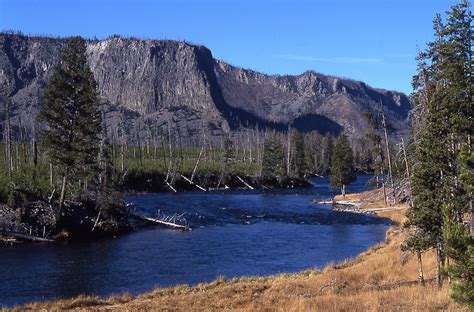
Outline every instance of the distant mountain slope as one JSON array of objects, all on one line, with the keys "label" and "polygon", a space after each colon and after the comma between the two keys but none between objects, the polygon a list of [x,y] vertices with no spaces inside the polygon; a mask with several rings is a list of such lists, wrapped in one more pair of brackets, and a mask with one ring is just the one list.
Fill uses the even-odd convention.
[{"label": "distant mountain slope", "polygon": [[[408,114],[411,107],[408,98],[401,93],[371,88],[362,82],[332,77],[309,71],[297,76],[269,76],[260,73],[231,66],[223,62],[216,61],[216,73],[226,101],[231,107],[244,110],[260,118],[284,124],[292,123],[304,130],[326,130],[339,129],[351,136],[359,136],[367,131],[367,125],[362,115],[363,112],[370,111],[374,112],[381,103],[385,112],[389,117],[389,123],[392,129],[392,134],[403,134],[409,127]],[[323,129],[326,124],[328,129]]]},{"label": "distant mountain slope", "polygon": [[[167,133],[169,127],[179,132],[188,143],[192,143],[205,132],[212,138],[217,139],[228,133],[235,133],[246,127],[254,127],[286,130],[290,124],[304,131],[316,130],[322,132],[345,133],[352,137],[362,136],[368,128],[362,114],[366,111],[376,111],[381,103],[386,115],[392,136],[406,135],[410,127],[408,117],[410,106],[408,98],[401,93],[371,88],[361,82],[327,76],[313,72],[307,72],[297,76],[270,76],[249,70],[238,68],[214,59],[210,51],[204,47],[176,41],[141,40],[113,37],[108,39],[88,41],[88,60],[98,84],[101,101],[107,108],[107,122],[109,126],[109,136],[117,138],[121,135],[121,128],[132,139],[159,132]],[[24,128],[29,132],[33,127],[44,88],[65,44],[65,40],[45,37],[31,37],[13,34],[0,33],[0,126],[3,130],[5,102],[11,100],[12,122],[17,128]]]}]

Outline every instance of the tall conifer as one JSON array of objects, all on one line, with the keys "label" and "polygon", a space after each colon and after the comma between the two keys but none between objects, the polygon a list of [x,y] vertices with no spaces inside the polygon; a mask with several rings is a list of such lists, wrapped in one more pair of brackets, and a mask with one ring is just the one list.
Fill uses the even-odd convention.
[{"label": "tall conifer", "polygon": [[285,157],[283,147],[281,143],[275,138],[270,139],[265,141],[264,148],[262,164],[262,176],[265,178],[281,178],[286,174],[285,165]]},{"label": "tall conifer", "polygon": [[473,111],[472,42],[472,15],[469,1],[465,0],[450,8],[445,23],[438,14],[434,21],[435,40],[428,44],[428,50],[419,54],[419,72],[414,78],[414,92],[413,97],[416,110],[414,136],[416,147],[416,160],[412,182],[414,201],[408,215],[409,220],[407,225],[416,229],[405,244],[415,251],[432,247],[436,248],[438,257],[438,279],[440,283],[446,256],[453,260],[447,270],[455,285],[462,285],[461,289],[454,287],[453,297],[459,301],[465,303],[474,297],[458,296],[456,289],[473,291],[472,238],[467,238],[467,230],[463,224],[464,213],[468,211],[468,203],[472,201],[472,194],[463,179],[462,145],[469,153],[472,151]]},{"label": "tall conifer", "polygon": [[345,187],[349,184],[356,180],[356,177],[354,165],[354,160],[353,153],[348,141],[347,136],[343,135],[338,138],[335,146],[332,157],[330,179],[330,186],[336,188],[340,188],[343,196],[345,196]]},{"label": "tall conifer", "polygon": [[92,73],[87,64],[86,53],[86,45],[84,39],[77,37],[71,37],[61,57],[61,63],[55,67],[44,94],[42,110],[40,114],[40,119],[47,126],[43,132],[43,140],[52,160],[62,171],[62,178],[58,212],[60,215],[69,183],[77,183],[79,178],[86,179],[97,172],[100,136],[101,132],[101,116],[97,106],[97,98],[96,83]]},{"label": "tall conifer", "polygon": [[301,178],[305,175],[306,169],[305,143],[305,139],[302,133],[295,129],[292,134],[293,150],[293,156],[291,159],[291,163],[292,173],[297,177]]}]

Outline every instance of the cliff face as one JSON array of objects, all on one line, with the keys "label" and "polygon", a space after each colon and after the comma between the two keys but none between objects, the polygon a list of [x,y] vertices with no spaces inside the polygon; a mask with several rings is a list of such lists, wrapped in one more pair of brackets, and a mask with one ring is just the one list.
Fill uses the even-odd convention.
[{"label": "cliff face", "polygon": [[[345,133],[352,137],[364,136],[367,126],[362,112],[377,110],[381,104],[386,114],[392,135],[405,135],[409,129],[408,114],[410,107],[408,98],[404,94],[371,88],[360,82],[331,77],[313,72],[307,72],[298,76],[269,76],[249,70],[238,68],[213,59],[211,52],[205,47],[174,41],[139,40],[114,37],[106,40],[88,42],[87,50],[89,63],[98,84],[100,100],[105,110],[109,136],[116,141],[123,133],[131,138],[143,138],[172,131],[179,134],[184,143],[190,144],[204,135],[216,139],[228,133],[235,133],[246,127],[254,127],[284,130],[291,124],[304,131],[317,130],[321,132]],[[12,120],[16,130],[23,128],[29,130],[33,127],[43,91],[65,44],[65,40],[41,37],[31,37],[2,33],[0,38],[0,125],[3,130],[5,101],[10,100]]]},{"label": "cliff face", "polygon": [[401,93],[371,88],[362,82],[332,77],[309,71],[297,76],[270,76],[252,71],[234,67],[216,60],[216,73],[226,101],[232,107],[242,109],[260,118],[287,125],[291,123],[304,131],[313,130],[337,132],[341,131],[352,137],[362,136],[368,129],[363,113],[377,111],[381,105],[389,120],[392,135],[403,135],[409,128],[408,114],[411,107],[408,98]]}]

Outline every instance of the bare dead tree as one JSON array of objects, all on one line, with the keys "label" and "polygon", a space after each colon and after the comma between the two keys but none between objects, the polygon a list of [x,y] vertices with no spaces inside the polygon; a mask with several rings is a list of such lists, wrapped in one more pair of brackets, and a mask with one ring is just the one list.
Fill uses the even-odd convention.
[{"label": "bare dead tree", "polygon": [[8,171],[8,175],[10,179],[12,178],[12,174],[14,169],[13,164],[13,159],[11,142],[12,138],[11,132],[10,113],[10,99],[6,98],[6,106],[5,110],[6,120],[6,156]]},{"label": "bare dead tree", "polygon": [[385,140],[386,156],[387,157],[389,178],[390,183],[392,190],[392,192],[394,203],[397,203],[397,199],[394,181],[393,178],[393,174],[391,160],[391,156],[389,146],[388,136],[387,132],[387,128],[384,111],[381,109],[382,120],[382,124],[384,133]]}]

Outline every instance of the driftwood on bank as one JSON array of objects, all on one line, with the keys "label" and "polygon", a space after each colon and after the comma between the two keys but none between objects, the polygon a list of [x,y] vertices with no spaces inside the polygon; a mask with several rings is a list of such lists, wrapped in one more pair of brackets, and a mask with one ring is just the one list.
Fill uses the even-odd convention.
[{"label": "driftwood on bank", "polygon": [[375,211],[369,210],[361,209],[355,206],[351,206],[339,207],[335,206],[331,209],[334,211],[341,212],[355,213],[360,214],[364,214],[375,215],[376,213]]},{"label": "driftwood on bank", "polygon": [[[405,286],[419,285],[421,281],[418,280],[414,281],[401,281],[394,283],[391,284],[375,285],[366,284],[364,288],[364,289],[377,290],[386,290],[400,287]],[[427,279],[423,281],[423,284],[431,284],[436,282],[436,278],[430,278],[432,279]]]},{"label": "driftwood on bank", "polygon": [[319,204],[332,205],[332,211],[343,212],[362,214],[368,214],[372,215],[377,213],[373,210],[360,209],[361,202],[356,201],[344,200],[325,200],[323,201],[314,201],[311,203]]},{"label": "driftwood on bank", "polygon": [[0,231],[0,234],[8,237],[12,237],[17,239],[29,241],[34,242],[53,242],[56,241],[51,239],[39,237],[31,235],[24,234],[6,231]]},{"label": "driftwood on bank", "polygon": [[352,206],[360,206],[361,204],[360,202],[345,200],[339,200],[341,201],[334,200],[330,200],[316,201],[316,200],[311,203],[317,204],[332,205]]},{"label": "driftwood on bank", "polygon": [[129,215],[134,218],[138,220],[141,220],[150,223],[154,224],[163,225],[171,228],[180,229],[186,231],[190,231],[192,230],[189,226],[175,223],[171,220],[167,220],[157,219],[140,215],[130,212],[129,211]]},{"label": "driftwood on bank", "polygon": [[209,190],[210,191],[217,191],[226,190],[230,189],[230,187],[224,184],[224,187],[218,187],[220,188],[215,187],[214,189],[214,187],[210,187]]},{"label": "driftwood on bank", "polygon": [[242,179],[240,176],[236,175],[236,178],[240,181],[248,188],[252,190],[254,190],[254,187],[253,187]]},{"label": "driftwood on bank", "polygon": [[194,182],[183,175],[180,176],[192,185],[196,186],[199,189],[203,191],[207,191],[206,189],[195,183]]},{"label": "driftwood on bank", "polygon": [[166,179],[165,181],[166,185],[174,192],[176,193],[177,191]]}]

